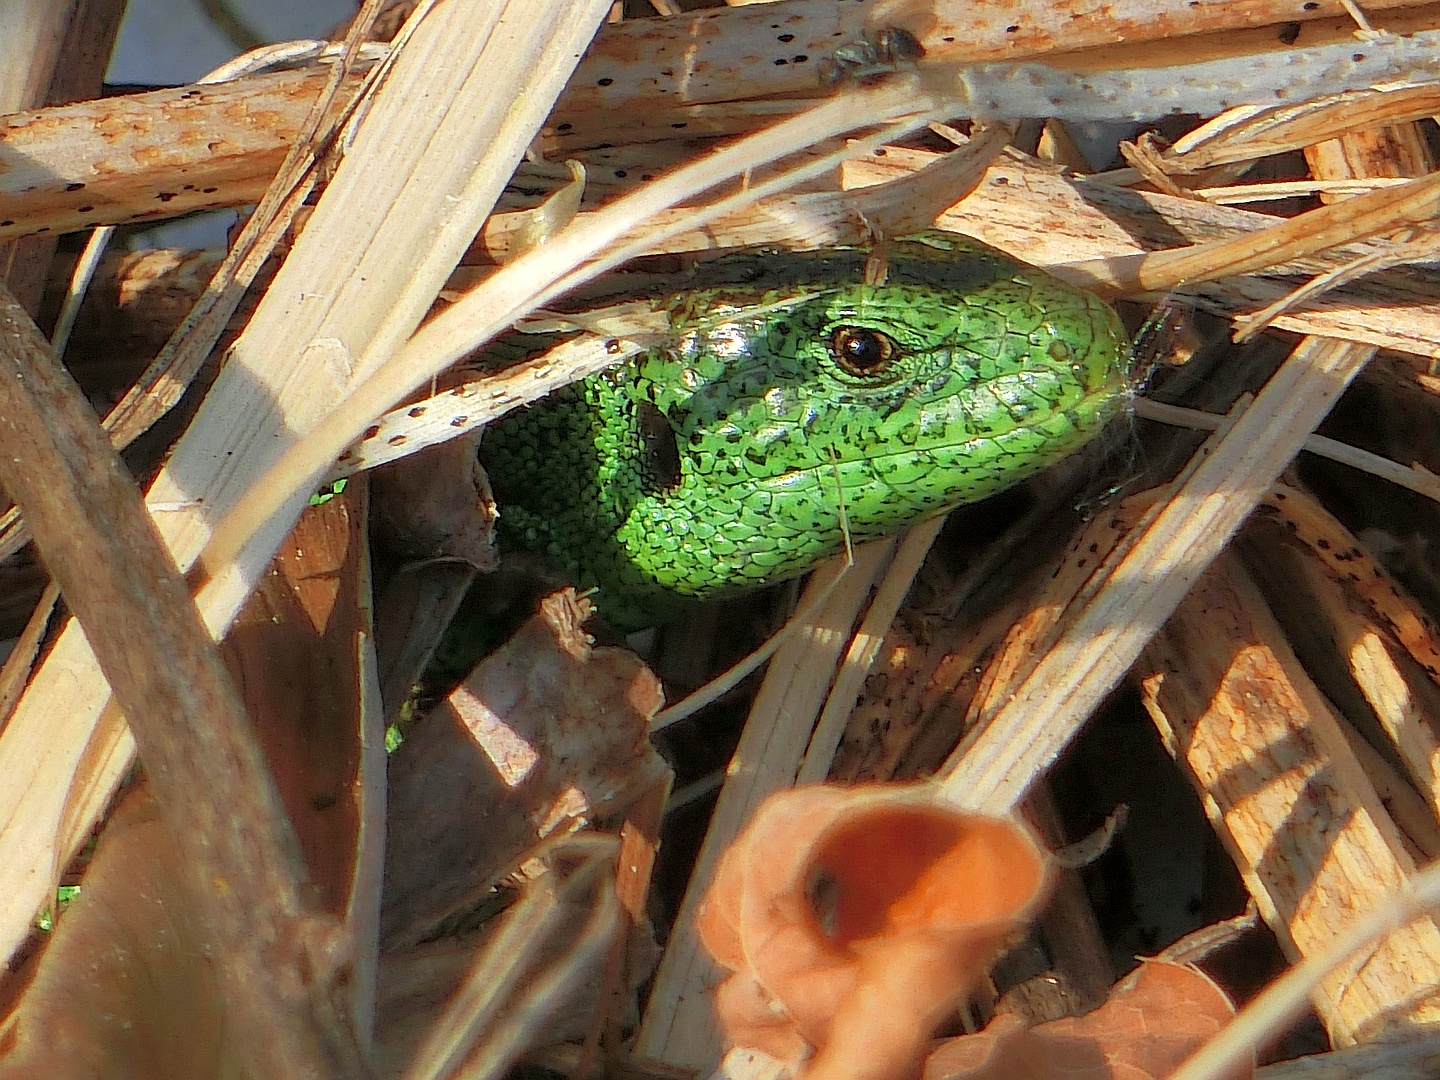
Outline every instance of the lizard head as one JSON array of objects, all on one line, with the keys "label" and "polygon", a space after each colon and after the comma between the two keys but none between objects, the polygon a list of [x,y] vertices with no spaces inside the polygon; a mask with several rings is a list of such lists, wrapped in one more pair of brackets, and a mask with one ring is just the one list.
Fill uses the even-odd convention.
[{"label": "lizard head", "polygon": [[873,537],[1002,490],[1064,457],[1097,434],[1125,398],[1129,365],[1127,337],[1112,309],[1097,298],[981,245],[966,242],[950,252],[911,242],[892,246],[883,284],[866,284],[864,251],[734,255],[705,267],[696,286],[677,295],[671,311],[676,342],[641,357],[627,378],[653,465],[644,496],[636,502],[615,538],[652,580],[675,591],[704,595],[796,574],[843,546],[846,529],[855,541]]}]

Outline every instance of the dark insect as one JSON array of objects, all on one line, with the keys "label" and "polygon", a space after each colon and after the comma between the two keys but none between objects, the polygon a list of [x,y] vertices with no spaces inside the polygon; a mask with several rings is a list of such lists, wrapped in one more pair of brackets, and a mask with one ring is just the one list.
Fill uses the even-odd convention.
[{"label": "dark insect", "polygon": [[833,91],[846,82],[868,84],[898,69],[902,64],[916,61],[924,57],[925,49],[913,33],[900,27],[887,26],[874,30],[866,29],[859,38],[836,47],[831,56],[820,60],[817,69],[821,87]]}]

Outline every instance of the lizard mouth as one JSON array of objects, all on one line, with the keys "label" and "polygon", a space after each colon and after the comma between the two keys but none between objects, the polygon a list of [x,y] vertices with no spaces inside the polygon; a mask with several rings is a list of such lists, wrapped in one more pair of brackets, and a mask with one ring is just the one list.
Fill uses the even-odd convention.
[{"label": "lizard mouth", "polygon": [[833,489],[838,481],[842,491],[857,491],[872,486],[887,473],[899,468],[906,459],[913,459],[916,469],[927,463],[932,471],[955,472],[957,479],[990,471],[990,466],[1003,462],[1007,470],[1015,470],[1022,455],[1033,459],[1030,468],[1016,475],[1017,481],[1042,468],[1094,438],[1102,425],[1074,425],[1068,434],[1047,437],[1044,452],[1026,455],[996,447],[996,443],[1004,443],[1007,437],[1028,434],[1020,428],[999,437],[981,437],[870,454],[863,457],[787,470],[769,477],[745,478],[754,487],[780,493],[789,493],[819,485]]},{"label": "lizard mouth", "polygon": [[[1021,414],[1022,405],[1011,402],[1010,427],[976,430],[975,426],[949,437],[942,431],[906,439],[897,435],[876,440],[882,447],[868,452],[842,445],[830,447],[830,460],[816,460],[823,455],[810,448],[802,456],[791,442],[790,452],[810,459],[787,468],[731,450],[726,456],[729,467],[694,469],[688,461],[683,471],[703,483],[726,487],[742,484],[778,491],[807,487],[815,479],[834,487],[836,475],[846,487],[872,485],[878,475],[892,473],[906,458],[916,462],[916,470],[928,459],[931,468],[974,474],[992,466],[1008,468],[1032,458],[1042,467],[1092,439],[1122,407],[1129,391],[1118,392],[1114,386],[1091,387],[1065,401],[1033,406]],[[957,421],[962,410],[931,406],[914,415],[910,430]],[[774,437],[760,441],[766,458],[784,458],[793,424],[775,425]]]}]

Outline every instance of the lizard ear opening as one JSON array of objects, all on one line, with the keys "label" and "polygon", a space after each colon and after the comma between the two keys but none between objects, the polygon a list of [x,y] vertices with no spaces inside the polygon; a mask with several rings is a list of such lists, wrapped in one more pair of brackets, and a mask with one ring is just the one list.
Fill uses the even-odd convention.
[{"label": "lizard ear opening", "polygon": [[637,407],[637,418],[644,451],[644,488],[648,494],[657,494],[672,490],[679,484],[682,474],[681,461],[676,434],[667,417],[656,405],[642,401]]}]

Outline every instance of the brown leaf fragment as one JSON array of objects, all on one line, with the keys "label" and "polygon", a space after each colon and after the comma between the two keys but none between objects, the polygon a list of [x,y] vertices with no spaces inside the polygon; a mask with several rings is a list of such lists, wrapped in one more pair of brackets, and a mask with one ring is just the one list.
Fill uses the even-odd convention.
[{"label": "brown leaf fragment", "polygon": [[180,852],[161,823],[158,809],[146,790],[138,787],[123,797],[105,831],[83,881],[83,890],[60,920],[29,987],[0,1031],[0,1079],[19,1080],[42,1076],[57,1080],[127,1080],[238,1076],[241,1061],[226,1054],[222,1002],[215,958],[216,944]]},{"label": "brown leaf fragment", "polygon": [[[981,1033],[947,1040],[926,1059],[922,1080],[1050,1080],[1061,1075],[1068,1080],[1156,1080],[1169,1074],[1222,1027],[1235,1012],[1227,996],[1208,977],[1191,967],[1149,960],[1116,985],[1106,1003],[1086,1016],[1070,1017],[1029,1028],[1014,1014],[999,1016]],[[1254,1074],[1253,1066],[1227,1076],[1226,1080],[1241,1080]]]},{"label": "brown leaf fragment", "polygon": [[305,511],[220,647],[253,722],[303,852],[317,900],[324,910],[343,916],[355,873],[361,813],[362,728],[360,639],[370,631],[361,598],[368,587],[365,563],[363,479],[337,498]]},{"label": "brown leaf fragment", "polygon": [[604,811],[622,808],[666,774],[668,768],[647,742],[647,724],[664,700],[659,680],[630,651],[609,647],[595,648],[581,626],[591,607],[568,588],[543,600],[540,614],[525,624],[503,648],[480,664],[449,697],[414,726],[390,760],[388,836],[381,939],[391,945],[415,940],[428,926],[491,887],[515,867],[540,838],[576,828]]},{"label": "brown leaf fragment", "polygon": [[[494,541],[495,503],[487,478],[477,459],[478,434],[453,439],[372,472],[372,517],[376,542],[406,562],[388,579],[377,600],[376,646],[387,721],[393,720],[429,661],[473,582],[476,572],[494,570],[497,559]],[[410,414],[423,413],[428,406],[424,402],[410,405]]]},{"label": "brown leaf fragment", "polygon": [[852,788],[822,785],[780,792],[767,799],[721,861],[698,918],[699,935],[717,961],[735,973],[717,990],[716,1007],[729,1040],[799,1064],[807,1080],[911,1076],[935,1028],[985,972],[1007,939],[1032,913],[1047,891],[1047,868],[1043,851],[1028,832],[1006,820],[963,814],[933,803],[928,785],[871,785]]},{"label": "brown leaf fragment", "polygon": [[476,577],[475,570],[459,562],[434,562],[401,567],[387,580],[375,600],[375,645],[386,724],[394,723],[450,626]]},{"label": "brown leaf fragment", "polygon": [[[615,886],[617,897],[626,916],[629,933],[614,936],[599,987],[591,1000],[596,1001],[584,1039],[576,1075],[589,1076],[602,1050],[611,1062],[620,1059],[625,1028],[633,1029],[640,1019],[639,985],[650,979],[660,958],[648,916],[648,901],[660,843],[660,833],[669,799],[669,778],[643,796],[631,807],[621,828]],[[571,1010],[583,1015],[586,1009]]]},{"label": "brown leaf fragment", "polygon": [[497,562],[494,544],[495,501],[476,454],[479,438],[475,434],[445,442],[376,470],[373,482],[373,506],[377,535],[386,546],[408,560],[456,559],[478,570],[492,570]]}]

